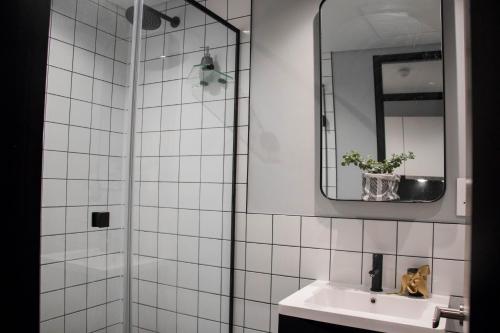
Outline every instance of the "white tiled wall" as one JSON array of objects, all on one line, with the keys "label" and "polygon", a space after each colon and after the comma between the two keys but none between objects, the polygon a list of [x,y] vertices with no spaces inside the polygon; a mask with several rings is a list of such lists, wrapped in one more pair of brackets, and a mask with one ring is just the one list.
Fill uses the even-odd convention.
[{"label": "white tiled wall", "polygon": [[321,61],[321,72],[322,88],[321,92],[322,100],[322,114],[326,119],[326,124],[323,124],[322,131],[322,164],[321,168],[322,172],[322,188],[324,193],[330,198],[336,198],[336,152],[335,129],[334,91],[334,83],[332,57],[332,53],[323,53]]},{"label": "white tiled wall", "polygon": [[421,222],[342,219],[323,217],[291,216],[259,214],[248,214],[240,215],[237,225],[236,268],[235,313],[237,332],[245,329],[266,332],[277,332],[277,305],[279,301],[313,280],[320,279],[352,284],[370,285],[371,279],[368,273],[372,266],[372,253],[384,253],[383,286],[387,291],[400,288],[400,278],[408,268],[429,264],[432,271],[429,286],[432,292],[439,294],[462,296],[463,290],[464,258],[464,225],[454,224]]},{"label": "white tiled wall", "polygon": [[[127,86],[129,40],[129,26],[120,10],[113,5],[104,1],[78,0],[52,0],[44,135],[41,254],[40,331],[49,333],[62,332],[91,332],[103,329],[107,332],[118,332],[122,329],[123,259],[122,254],[125,198],[123,164],[125,160],[122,144],[127,134],[123,124],[128,115],[125,105]],[[93,211],[110,211],[110,228],[104,229],[92,228],[90,216]]]}]

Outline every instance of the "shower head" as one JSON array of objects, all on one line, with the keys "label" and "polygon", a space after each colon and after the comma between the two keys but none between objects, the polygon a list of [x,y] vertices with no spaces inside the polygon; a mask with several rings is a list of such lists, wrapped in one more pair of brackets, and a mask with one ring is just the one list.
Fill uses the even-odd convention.
[{"label": "shower head", "polygon": [[[143,5],[143,11],[142,30],[155,30],[159,28],[161,24],[161,20],[162,18],[169,22],[173,28],[179,26],[180,22],[180,18],[176,16],[174,17],[170,17],[146,5]],[[132,6],[126,10],[126,18],[132,25],[134,17],[134,7]]]}]

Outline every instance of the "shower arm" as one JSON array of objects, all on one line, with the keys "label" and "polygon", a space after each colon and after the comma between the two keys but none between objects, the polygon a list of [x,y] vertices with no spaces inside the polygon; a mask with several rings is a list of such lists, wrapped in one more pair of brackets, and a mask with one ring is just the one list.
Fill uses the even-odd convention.
[{"label": "shower arm", "polygon": [[176,16],[174,17],[167,16],[167,15],[147,5],[142,5],[146,8],[151,11],[156,13],[159,16],[165,20],[172,24],[173,27],[175,27],[179,25],[180,21],[179,17]]}]

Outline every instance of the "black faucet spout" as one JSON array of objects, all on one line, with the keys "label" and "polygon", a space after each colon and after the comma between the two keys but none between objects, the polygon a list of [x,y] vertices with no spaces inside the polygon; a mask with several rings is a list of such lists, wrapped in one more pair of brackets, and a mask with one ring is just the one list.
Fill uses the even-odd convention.
[{"label": "black faucet spout", "polygon": [[381,254],[373,254],[372,263],[372,270],[369,271],[369,273],[372,278],[372,282],[370,290],[376,292],[381,292],[383,291],[382,287],[383,259],[383,255]]}]

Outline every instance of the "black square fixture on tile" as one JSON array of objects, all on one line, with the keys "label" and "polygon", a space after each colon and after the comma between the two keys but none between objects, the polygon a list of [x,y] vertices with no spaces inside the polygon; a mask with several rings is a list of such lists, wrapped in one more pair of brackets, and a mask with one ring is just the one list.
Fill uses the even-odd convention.
[{"label": "black square fixture on tile", "polygon": [[109,212],[92,212],[92,227],[104,228],[109,227]]}]

